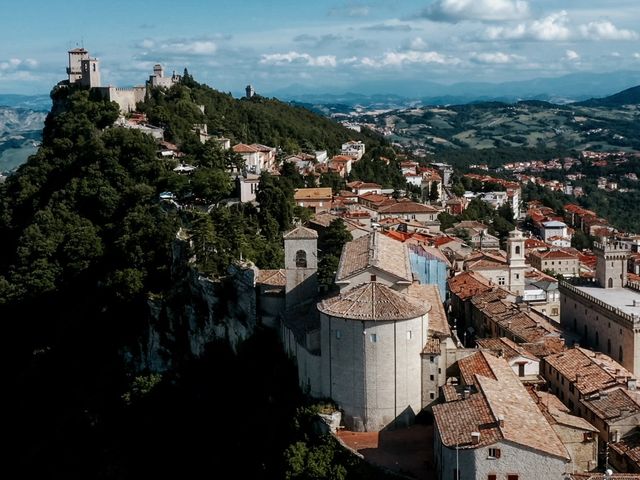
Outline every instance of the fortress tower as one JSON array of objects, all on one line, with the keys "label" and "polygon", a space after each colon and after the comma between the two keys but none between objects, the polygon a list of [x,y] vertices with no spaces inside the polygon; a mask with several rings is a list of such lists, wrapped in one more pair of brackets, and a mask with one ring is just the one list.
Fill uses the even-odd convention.
[{"label": "fortress tower", "polygon": [[99,62],[98,58],[91,58],[88,51],[83,48],[78,48],[68,51],[69,59],[69,66],[67,67],[68,81],[69,85],[77,84],[92,88],[101,86]]},{"label": "fortress tower", "polygon": [[629,255],[631,251],[630,245],[619,241],[612,241],[604,238],[602,242],[594,242],[593,250],[597,258],[596,269],[596,277],[601,287],[606,288],[622,288],[626,286],[627,282],[627,263]]}]

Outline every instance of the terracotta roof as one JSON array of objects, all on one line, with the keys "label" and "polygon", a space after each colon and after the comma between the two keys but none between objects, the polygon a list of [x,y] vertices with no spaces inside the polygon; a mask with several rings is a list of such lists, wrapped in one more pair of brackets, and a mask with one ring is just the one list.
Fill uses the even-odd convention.
[{"label": "terracotta roof", "polygon": [[623,388],[616,388],[614,390],[593,395],[582,399],[581,402],[584,406],[595,414],[599,418],[606,423],[615,422],[631,417],[640,413],[640,404],[632,398],[629,392]]},{"label": "terracotta roof", "polygon": [[450,292],[454,294],[463,301],[468,299],[480,293],[488,291],[492,289],[489,280],[473,272],[464,272],[447,280]]},{"label": "terracotta roof", "polygon": [[605,354],[578,347],[574,347],[558,354],[546,356],[545,362],[550,365],[571,382],[572,382],[581,395],[587,395],[610,388],[619,384],[615,376],[633,378],[632,374],[619,364]]},{"label": "terracotta roof", "polygon": [[324,300],[318,304],[318,310],[328,316],[356,320],[390,321],[405,320],[416,318],[426,314],[431,307],[427,304],[400,293],[378,282],[368,282],[329,299]]},{"label": "terracotta roof", "polygon": [[633,463],[636,470],[640,470],[640,430],[636,430],[634,433],[625,437],[618,442],[612,443],[608,445],[621,456],[627,457],[627,462]]},{"label": "terracotta roof", "polygon": [[565,251],[561,249],[556,249],[543,252],[532,252],[531,254],[532,256],[547,260],[548,259],[577,259],[578,257],[573,253]]},{"label": "terracotta roof", "polygon": [[458,361],[458,365],[460,372],[462,382],[466,385],[476,385],[476,375],[479,375],[497,380],[493,372],[486,359],[489,354],[480,351]]},{"label": "terracotta roof", "polygon": [[[585,474],[569,474],[568,478],[572,480],[603,480],[603,473],[587,473]],[[605,480],[640,480],[640,474],[626,473],[612,473],[614,474]]]},{"label": "terracotta roof", "polygon": [[370,234],[348,242],[343,248],[336,276],[336,282],[347,279],[364,271],[371,267],[374,267],[397,277],[402,280],[409,282],[414,281],[410,266],[407,246],[376,231]]},{"label": "terracotta roof", "polygon": [[398,201],[398,202],[380,207],[378,210],[379,213],[390,214],[424,213],[436,213],[440,211],[440,210],[430,205],[426,205],[418,203],[411,201]]},{"label": "terracotta roof", "polygon": [[427,341],[423,349],[422,354],[431,355],[440,355],[441,351],[440,346],[441,341],[437,338],[431,337]]},{"label": "terracotta roof", "polygon": [[244,144],[237,144],[232,147],[232,148],[235,153],[256,153],[260,150],[252,146]]},{"label": "terracotta roof", "polygon": [[525,348],[534,355],[539,358],[544,358],[549,355],[559,353],[567,349],[563,338],[556,337],[545,337],[534,343],[521,343],[520,345]]},{"label": "terracotta roof", "polygon": [[259,270],[256,282],[258,284],[273,286],[277,286],[281,287],[286,285],[286,274],[284,269],[278,269],[274,270]]},{"label": "terracotta roof", "polygon": [[460,399],[460,397],[457,390],[455,386],[451,384],[446,384],[441,387],[442,392],[444,399],[445,403],[446,402],[456,401]]},{"label": "terracotta roof", "polygon": [[545,417],[551,425],[557,424],[586,431],[597,432],[599,431],[587,421],[580,417],[571,414],[569,408],[565,406],[559,398],[552,393],[534,390],[529,390],[530,394]]},{"label": "terracotta roof", "polygon": [[426,284],[428,285],[411,285],[408,290],[409,294],[415,296],[431,305],[431,309],[429,313],[429,332],[440,337],[450,337],[451,333],[441,297],[439,291],[438,285]]},{"label": "terracotta roof", "polygon": [[304,227],[300,226],[283,235],[283,238],[288,239],[318,239],[318,233],[314,230]]},{"label": "terracotta roof", "polygon": [[476,342],[480,348],[489,350],[499,356],[503,356],[508,361],[518,357],[522,357],[537,361],[539,359],[525,349],[508,338],[504,337],[498,338],[489,338],[477,339]]},{"label": "terracotta roof", "polygon": [[[491,376],[476,373],[477,394],[472,394],[469,398],[433,406],[436,427],[444,445],[451,448],[471,449],[493,444],[502,440],[567,460],[569,459],[568,452],[506,361],[483,352],[479,352]],[[480,433],[479,442],[474,444],[471,440],[472,431]]]},{"label": "terracotta roof", "polygon": [[294,198],[295,201],[313,200],[331,200],[332,196],[332,189],[329,187],[323,187],[319,188],[303,188],[295,189]]}]

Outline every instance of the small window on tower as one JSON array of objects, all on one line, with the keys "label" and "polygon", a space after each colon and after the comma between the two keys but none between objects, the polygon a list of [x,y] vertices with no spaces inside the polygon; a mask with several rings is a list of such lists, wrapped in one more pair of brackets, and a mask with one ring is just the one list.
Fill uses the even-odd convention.
[{"label": "small window on tower", "polygon": [[378,338],[377,335],[378,334],[371,334],[371,342],[373,343],[377,343]]},{"label": "small window on tower", "polygon": [[295,262],[296,260],[296,267],[299,268],[306,268],[307,266],[307,259],[306,252],[303,250],[298,250],[296,253]]},{"label": "small window on tower", "polygon": [[515,249],[515,253],[516,255],[520,255],[520,246],[516,246]]}]

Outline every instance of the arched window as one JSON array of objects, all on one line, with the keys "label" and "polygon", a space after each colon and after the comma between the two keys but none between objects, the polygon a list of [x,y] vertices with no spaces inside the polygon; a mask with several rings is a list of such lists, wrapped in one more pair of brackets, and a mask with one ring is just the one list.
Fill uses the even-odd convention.
[{"label": "arched window", "polygon": [[520,247],[521,246],[515,246],[515,253],[516,255],[520,255],[521,252]]},{"label": "arched window", "polygon": [[608,286],[609,288],[613,288],[613,282],[612,278],[609,278],[608,281]]},{"label": "arched window", "polygon": [[306,268],[307,266],[307,256],[305,251],[303,250],[298,250],[296,253],[295,262],[296,260],[296,267],[299,268]]}]

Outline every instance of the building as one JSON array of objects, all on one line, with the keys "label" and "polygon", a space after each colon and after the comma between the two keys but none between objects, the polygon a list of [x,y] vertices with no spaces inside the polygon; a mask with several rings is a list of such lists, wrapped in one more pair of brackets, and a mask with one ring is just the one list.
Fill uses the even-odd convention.
[{"label": "building", "polygon": [[640,370],[640,284],[627,281],[627,261],[630,251],[630,246],[623,242],[606,240],[593,245],[596,258],[596,283],[582,284],[574,284],[564,281],[559,282],[561,301],[561,323],[564,329],[572,332],[581,337],[580,343],[594,348],[611,356],[627,369],[637,375]]},{"label": "building", "polygon": [[246,97],[248,99],[252,98],[255,94],[255,91],[252,85],[247,85],[245,89]]},{"label": "building", "polygon": [[497,358],[485,352],[481,352],[464,360],[468,363],[473,362],[467,369],[472,376],[472,387],[466,390],[461,397],[433,407],[434,419],[434,455],[437,478],[444,480],[499,479],[518,480],[560,479],[571,469],[569,453],[558,436],[505,360]]},{"label": "building", "polygon": [[239,194],[240,202],[243,203],[253,202],[257,200],[256,199],[257,191],[260,179],[260,176],[252,173],[247,172],[237,176],[236,178],[237,186]]},{"label": "building", "polygon": [[583,418],[571,414],[570,410],[554,395],[548,392],[533,389],[529,391],[536,404],[569,452],[572,466],[571,471],[576,472],[587,472],[592,471],[598,466],[599,443],[598,430]]},{"label": "building", "polygon": [[232,147],[233,152],[239,154],[243,159],[245,163],[245,167],[249,173],[253,173],[259,175],[264,171],[270,172],[274,169],[276,158],[276,149],[274,148],[259,144],[253,144],[249,145],[245,144],[237,144]]},{"label": "building", "polygon": [[549,384],[550,388],[570,410],[582,417],[590,420],[581,404],[582,400],[622,387],[634,391],[636,390],[636,381],[632,374],[610,357],[600,352],[594,352],[578,346],[565,351],[544,357],[541,367],[541,372]]},{"label": "building", "polygon": [[329,211],[331,209],[332,201],[332,189],[329,187],[323,187],[321,188],[301,188],[295,189],[294,196],[294,201],[297,206],[304,207],[311,209],[313,212],[318,213]]},{"label": "building", "polygon": [[95,58],[91,58],[88,51],[83,48],[77,48],[68,51],[68,55],[69,65],[67,69],[68,79],[68,84],[92,88],[101,86],[99,59]]},{"label": "building", "polygon": [[341,154],[347,156],[352,157],[356,161],[361,159],[365,152],[365,144],[361,141],[349,141],[341,145]]},{"label": "building", "polygon": [[540,228],[540,236],[545,242],[549,242],[551,238],[556,237],[565,238],[570,241],[571,237],[568,230],[568,226],[563,222],[554,220],[550,221],[542,222]]},{"label": "building", "polygon": [[490,351],[495,356],[504,358],[521,381],[536,382],[539,380],[539,370],[540,360],[520,345],[505,337],[493,338],[476,339],[479,348]]},{"label": "building", "polygon": [[[442,340],[445,358],[455,358],[456,344],[447,341],[446,315],[436,285],[421,285],[413,279],[407,246],[376,231],[347,243],[343,249],[336,277],[340,292],[316,303],[315,285],[311,280],[315,275],[317,265],[309,263],[308,258],[313,258],[317,235],[301,227],[285,235],[286,291],[286,309],[281,322],[281,334],[285,351],[296,360],[300,386],[312,396],[320,398],[331,397],[344,413],[344,422],[349,429],[373,431],[411,423],[420,410],[434,400],[437,381],[444,381],[444,377],[425,382],[424,369],[431,368],[430,356],[425,356],[432,338]],[[435,320],[437,332],[430,332],[430,318]]]},{"label": "building", "polygon": [[170,77],[164,76],[164,69],[162,65],[156,64],[153,68],[153,74],[150,75],[147,84],[150,87],[154,88],[156,87],[169,88],[181,82],[181,76],[176,74],[175,70]]},{"label": "building", "polygon": [[543,272],[550,272],[556,275],[561,275],[564,277],[578,277],[580,274],[580,261],[578,255],[568,251],[560,249],[553,249],[546,251],[540,251],[532,252],[529,256],[529,261],[531,266]]}]

